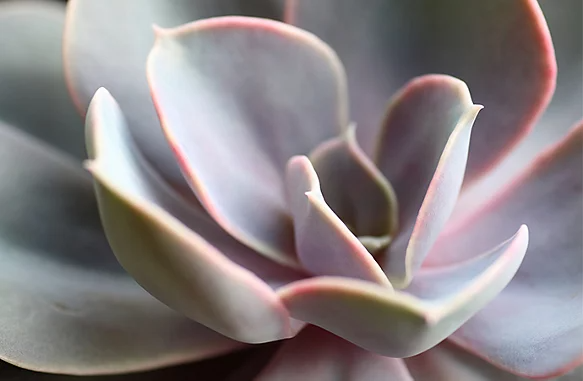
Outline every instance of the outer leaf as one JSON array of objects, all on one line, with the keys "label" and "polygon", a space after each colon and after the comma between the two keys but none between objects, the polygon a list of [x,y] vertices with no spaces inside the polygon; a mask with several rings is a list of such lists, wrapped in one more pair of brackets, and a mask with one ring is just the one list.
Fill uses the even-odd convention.
[{"label": "outer leaf", "polygon": [[498,0],[474,2],[462,0],[448,0],[437,2],[432,0],[402,1],[378,0],[368,1],[366,7],[352,0],[289,0],[289,21],[318,35],[336,50],[347,68],[352,110],[355,122],[360,126],[358,138],[366,152],[372,152],[387,100],[408,79],[427,73],[446,73],[463,79],[472,90],[474,100],[489,107],[477,126],[471,149],[472,155],[469,160],[467,181],[474,179],[500,160],[530,129],[533,123],[547,104],[553,91],[556,74],[556,67],[551,39],[542,13],[536,0]]},{"label": "outer leaf", "polygon": [[295,338],[284,343],[279,351],[259,376],[256,381],[293,381],[297,380],[314,381],[370,381],[386,379],[393,381],[413,381],[402,360],[381,356],[364,350],[332,334],[314,326],[308,326]]},{"label": "outer leaf", "polygon": [[583,164],[581,159],[583,150],[583,123],[580,123],[564,140],[541,155],[513,184],[496,195],[477,212],[452,222],[428,259],[428,265],[452,263],[468,257],[461,252],[482,248],[499,239],[517,224],[527,223],[533,233],[528,254],[516,277],[498,298],[452,336],[454,341],[490,361],[513,372],[535,377],[548,377],[564,373],[581,363],[583,355],[580,339],[583,335],[583,255],[583,239],[581,233],[583,226]]},{"label": "outer leaf", "polygon": [[321,192],[317,175],[308,158],[304,156],[296,156],[289,160],[286,173],[286,180],[290,212],[293,218],[295,239],[298,257],[303,266],[312,274],[342,276],[370,281],[392,289],[391,285],[381,268],[367,250],[326,203]]},{"label": "outer leaf", "polygon": [[[122,266],[147,290],[166,304],[193,319],[215,330],[240,341],[256,343],[278,339],[292,335],[288,313],[270,287],[248,269],[234,263],[214,246],[169,213],[159,204],[148,183],[139,170],[139,163],[133,155],[124,120],[118,105],[105,89],[101,89],[96,94],[89,111],[87,125],[90,150],[96,157],[87,166],[95,177],[100,210],[108,240]],[[244,252],[233,254],[243,256],[250,253]],[[230,250],[238,248],[227,245]]]},{"label": "outer leaf", "polygon": [[[454,380],[473,381],[525,381],[532,380],[532,378],[524,377],[510,373],[491,364],[452,344],[451,342],[445,341],[445,342],[419,355],[405,360],[407,366],[416,381],[450,381]],[[576,370],[565,375],[555,378],[544,378],[544,380],[551,381],[581,381],[583,374],[583,368],[581,367]]]},{"label": "outer leaf", "polygon": [[420,209],[404,256],[393,248],[389,251],[383,268],[391,281],[398,287],[404,288],[411,282],[414,272],[419,268],[435,242],[454,209],[462,184],[466,167],[471,133],[473,124],[482,106],[474,105],[468,107],[458,122],[448,141],[442,154]]},{"label": "outer leaf", "polygon": [[528,240],[528,231],[524,226],[514,237],[474,262],[470,262],[464,270],[458,273],[454,271],[450,275],[465,274],[474,278],[449,283],[441,281],[439,293],[427,294],[420,293],[423,299],[401,292],[391,292],[373,283],[345,278],[319,277],[292,283],[277,291],[293,317],[321,327],[356,344],[365,349],[390,357],[406,357],[415,355],[434,346],[447,337],[496,296],[508,283],[520,265],[525,253]]},{"label": "outer leaf", "polygon": [[91,99],[98,88],[105,87],[119,100],[138,148],[148,162],[176,188],[181,190],[188,188],[180,172],[175,159],[164,138],[150,96],[145,73],[146,59],[154,41],[153,23],[164,27],[172,27],[200,19],[225,15],[238,14],[261,17],[279,17],[281,12],[274,6],[261,0],[171,0],[123,0],[101,0],[97,1],[71,0],[68,4],[65,37],[64,41],[65,71],[71,94],[80,111],[84,116]]},{"label": "outer leaf", "polygon": [[509,373],[485,361],[478,358],[447,341],[417,356],[405,360],[416,381],[450,381],[454,380],[473,381],[527,381],[528,379]]},{"label": "outer leaf", "polygon": [[583,46],[583,2],[576,0],[563,0],[559,2],[552,0],[538,0],[550,30],[555,51],[558,68],[556,90],[548,107],[534,128],[500,165],[494,168],[486,178],[469,188],[464,192],[460,203],[457,207],[460,213],[467,213],[469,209],[480,205],[475,201],[480,198],[487,199],[521,172],[548,146],[562,140],[572,126],[583,117]]},{"label": "outer leaf", "polygon": [[[230,376],[232,370],[240,368],[256,355],[258,348],[249,350],[236,352],[231,354],[189,364],[152,371],[120,375],[100,376],[70,376],[41,373],[26,370],[4,363],[0,363],[0,378],[4,381],[120,381],[188,381],[192,380],[201,381],[231,381]],[[251,378],[240,378],[235,381],[251,381]]]},{"label": "outer leaf", "polygon": [[543,150],[548,144],[557,142],[563,138],[568,131],[569,127],[573,125],[583,118],[583,111],[580,106],[583,102],[583,20],[580,16],[583,12],[583,3],[576,0],[565,0],[560,4],[551,0],[541,0],[539,2],[549,26],[556,54],[559,70],[557,78],[557,88],[548,108],[531,134],[534,139],[529,139],[529,153],[536,154]]},{"label": "outer leaf", "polygon": [[199,199],[211,216],[234,237],[278,262],[294,265],[292,224],[286,213],[283,177],[286,162],[293,155],[307,153],[322,141],[331,137],[347,127],[346,94],[343,69],[335,54],[313,35],[282,23],[261,19],[238,17],[225,17],[201,21],[171,30],[158,30],[158,40],[148,60],[148,75],[153,97],[167,137],[176,154],[182,168]]},{"label": "outer leaf", "polygon": [[[102,232],[90,179],[75,163],[41,143],[4,125],[0,129],[0,204],[3,208],[0,217],[0,359],[36,371],[75,374],[103,374],[141,371],[211,357],[236,349],[241,345],[175,313],[143,291],[118,265]],[[7,376],[0,369],[0,379],[5,380]]]},{"label": "outer leaf", "polygon": [[53,2],[16,1],[0,3],[0,78],[2,78],[0,88],[0,120],[17,127],[43,140],[80,160],[86,157],[83,144],[83,123],[70,100],[65,84],[62,67],[62,33],[64,21],[64,6]]}]

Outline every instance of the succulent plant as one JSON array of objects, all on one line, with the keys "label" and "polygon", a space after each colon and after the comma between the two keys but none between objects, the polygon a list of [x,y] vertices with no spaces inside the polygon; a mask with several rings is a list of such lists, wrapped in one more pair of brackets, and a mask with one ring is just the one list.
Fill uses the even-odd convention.
[{"label": "succulent plant", "polygon": [[555,22],[559,86],[549,109],[557,77],[555,51],[541,5],[533,0],[444,1],[334,0],[71,0],[66,9],[57,3],[19,2],[0,4],[0,202],[1,271],[0,344],[0,379],[72,380],[100,374],[102,380],[306,380],[411,381],[565,379],[583,360],[583,244],[581,75],[581,11],[579,0],[548,6],[547,17]]}]

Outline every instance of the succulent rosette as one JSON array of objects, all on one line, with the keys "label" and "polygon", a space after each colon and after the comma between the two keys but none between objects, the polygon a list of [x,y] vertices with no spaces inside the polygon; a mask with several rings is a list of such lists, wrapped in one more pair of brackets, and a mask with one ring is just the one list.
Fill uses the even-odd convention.
[{"label": "succulent rosette", "polygon": [[[531,0],[446,1],[330,0],[249,1],[219,0],[71,0],[65,9],[55,3],[7,3],[0,6],[0,148],[1,252],[0,358],[25,370],[4,364],[0,372],[16,379],[69,380],[68,376],[43,375],[29,371],[85,376],[102,375],[104,380],[303,380],[414,381],[555,379],[574,371],[583,360],[583,245],[581,76],[581,1],[565,1],[561,7]],[[557,25],[556,51],[541,6],[551,25]],[[132,374],[189,363],[184,367]]]}]

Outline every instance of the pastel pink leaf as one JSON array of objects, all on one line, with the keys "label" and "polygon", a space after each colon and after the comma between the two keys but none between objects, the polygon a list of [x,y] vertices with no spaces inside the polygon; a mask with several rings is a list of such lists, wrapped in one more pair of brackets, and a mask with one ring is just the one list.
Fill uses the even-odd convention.
[{"label": "pastel pink leaf", "polygon": [[157,29],[157,41],[148,59],[148,77],[155,104],[166,135],[191,186],[207,211],[225,230],[242,242],[274,260],[291,266],[295,265],[291,220],[286,211],[283,175],[287,160],[294,155],[306,154],[322,141],[334,136],[347,127],[346,88],[343,69],[334,52],[313,35],[285,24],[270,20],[239,17],[224,17],[200,21],[170,30]]},{"label": "pastel pink leaf", "polygon": [[283,343],[281,347],[263,371],[257,376],[256,381],[294,381],[298,380],[313,381],[353,381],[372,380],[413,381],[403,361],[404,360],[381,356],[364,350],[332,334],[314,326],[308,326],[296,337]]},{"label": "pastel pink leaf", "polygon": [[449,336],[495,297],[511,280],[523,259],[528,243],[528,230],[523,226],[516,235],[480,258],[467,264],[463,271],[452,273],[456,275],[465,274],[472,279],[463,278],[460,282],[449,284],[442,281],[440,293],[421,294],[422,298],[402,291],[391,291],[370,282],[338,277],[318,277],[291,283],[277,291],[293,317],[323,328],[367,350],[390,357],[409,357],[420,353],[434,346]]},{"label": "pastel pink leaf", "polygon": [[375,148],[374,160],[379,169],[394,187],[399,204],[399,221],[403,231],[407,231],[414,223],[438,163],[449,138],[463,115],[473,104],[467,85],[459,79],[445,75],[424,75],[408,82],[391,98]]},{"label": "pastel pink leaf", "polygon": [[383,267],[392,283],[397,287],[404,288],[411,282],[414,273],[420,266],[432,247],[453,211],[459,195],[464,177],[469,149],[470,139],[473,124],[482,106],[476,105],[469,105],[458,121],[446,144],[420,209],[405,252],[400,251],[390,248],[384,260]]},{"label": "pastel pink leaf", "polygon": [[298,257],[304,268],[314,274],[342,276],[370,281],[387,287],[392,288],[387,278],[378,264],[358,239],[329,207],[323,197],[320,187],[318,177],[308,158],[304,156],[296,156],[289,160],[286,173],[286,180],[289,210],[293,218],[296,249]]},{"label": "pastel pink leaf", "polygon": [[[140,170],[140,159],[134,153],[125,122],[118,105],[105,89],[99,89],[90,106],[87,122],[89,150],[92,160],[86,165],[95,178],[100,211],[106,234],[119,262],[136,280],[139,284],[164,303],[187,316],[223,334],[239,341],[256,343],[280,339],[293,335],[288,313],[271,288],[249,269],[236,264],[205,239],[172,215],[157,202],[159,196]],[[231,256],[239,257],[249,254],[244,251]],[[237,249],[228,244],[222,248]]]}]

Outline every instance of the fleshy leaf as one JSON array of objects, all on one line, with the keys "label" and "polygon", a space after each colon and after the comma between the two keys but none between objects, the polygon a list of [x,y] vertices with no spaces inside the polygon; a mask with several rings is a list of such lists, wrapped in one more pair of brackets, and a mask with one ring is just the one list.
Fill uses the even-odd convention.
[{"label": "fleshy leaf", "polygon": [[451,337],[454,341],[497,365],[513,372],[535,377],[549,377],[571,369],[581,363],[583,356],[580,339],[583,335],[583,255],[583,239],[581,233],[583,226],[583,202],[582,198],[583,180],[583,123],[580,123],[564,140],[544,153],[519,177],[509,186],[497,194],[475,213],[451,222],[428,258],[426,264],[432,266],[453,263],[467,258],[468,250],[480,249],[499,239],[517,224],[527,223],[532,232],[528,255],[516,276],[502,294]]},{"label": "fleshy leaf", "polygon": [[[424,381],[450,381],[454,380],[473,381],[532,381],[533,378],[514,374],[495,366],[446,340],[441,344],[417,356],[405,359],[407,366],[415,380]],[[557,381],[579,381],[583,379],[583,368],[581,367],[569,373],[558,377],[538,379],[536,380]]]},{"label": "fleshy leaf", "polygon": [[120,103],[138,150],[144,155],[144,159],[171,184],[178,190],[189,189],[163,134],[151,99],[146,77],[145,67],[148,54],[154,42],[153,23],[168,28],[205,18],[236,14],[260,17],[279,18],[282,11],[275,4],[259,0],[234,1],[230,0],[146,0],[125,0],[121,3],[117,0],[101,0],[97,1],[69,0],[67,7],[67,16],[64,42],[65,72],[71,95],[83,116],[96,90],[101,87],[107,88]]},{"label": "fleshy leaf", "polygon": [[374,159],[378,167],[394,187],[399,204],[399,221],[403,231],[407,231],[414,222],[449,137],[464,114],[473,104],[468,87],[461,80],[445,75],[425,75],[410,81],[391,98],[377,143]]},{"label": "fleshy leaf", "polygon": [[223,17],[199,21],[170,30],[157,29],[157,39],[148,61],[148,77],[154,101],[166,135],[191,186],[210,215],[227,231],[242,242],[274,260],[291,266],[295,264],[291,221],[286,211],[283,175],[287,160],[295,154],[306,154],[322,141],[334,136],[347,127],[346,90],[343,68],[333,51],[313,35],[285,24],[270,20],[240,17]]},{"label": "fleshy leaf", "polygon": [[406,359],[406,363],[415,380],[448,381],[456,380],[471,381],[528,381],[529,379],[518,376],[496,367],[489,363],[446,341],[441,344],[417,356]]},{"label": "fleshy leaf", "polygon": [[552,0],[538,0],[551,33],[558,67],[556,89],[549,105],[533,129],[499,166],[497,166],[482,180],[465,189],[457,207],[460,212],[466,212],[475,206],[479,206],[475,200],[479,198],[488,198],[520,173],[547,147],[562,140],[572,126],[583,117],[583,60],[583,3],[579,0],[563,0],[559,2]]},{"label": "fleshy leaf", "polygon": [[321,192],[318,177],[308,158],[304,156],[294,156],[288,163],[286,174],[286,181],[290,213],[293,217],[295,240],[298,258],[304,267],[313,274],[324,275],[342,276],[370,281],[393,289],[382,270],[373,257],[326,203]]},{"label": "fleshy leaf", "polygon": [[381,356],[364,350],[332,334],[314,326],[308,326],[296,337],[285,342],[271,361],[258,377],[256,381],[294,381],[298,380],[315,381],[366,381],[370,380],[413,381],[402,360]]},{"label": "fleshy leaf", "polygon": [[[46,372],[87,375],[142,371],[212,357],[238,348],[242,345],[225,337],[172,311],[140,288],[120,267],[110,249],[102,230],[90,176],[71,159],[31,137],[2,124],[0,136],[0,202],[2,209],[0,216],[0,295],[0,359],[28,369]],[[5,374],[0,369],[0,379],[5,380]]]},{"label": "fleshy leaf", "polygon": [[583,102],[583,20],[580,16],[583,12],[583,3],[576,0],[565,0],[560,4],[551,0],[541,0],[539,2],[550,29],[558,66],[560,69],[557,74],[557,86],[551,102],[532,133],[527,136],[529,151],[537,154],[545,148],[548,144],[560,141],[574,124],[583,117],[583,111],[580,106]]},{"label": "fleshy leaf", "polygon": [[458,271],[451,271],[449,275],[468,274],[472,279],[462,278],[449,283],[441,279],[439,293],[429,294],[420,294],[423,298],[400,291],[391,292],[375,284],[353,279],[334,277],[318,277],[291,283],[277,291],[293,317],[321,327],[367,350],[390,357],[410,357],[431,348],[449,336],[489,302],[508,284],[517,270],[525,254],[528,241],[528,230],[523,226],[514,237],[490,252],[467,264]]},{"label": "fleshy leaf", "polygon": [[90,105],[87,122],[89,150],[95,158],[87,165],[96,179],[99,206],[107,237],[121,265],[147,290],[161,301],[191,318],[223,334],[240,341],[256,343],[288,337],[293,334],[288,313],[270,287],[248,269],[236,264],[205,239],[157,204],[151,188],[138,169],[139,158],[134,155],[123,116],[116,102],[105,89],[99,89]]},{"label": "fleshy leaf", "polygon": [[[553,91],[557,71],[550,34],[537,0],[522,0],[518,1],[494,0],[475,2],[454,0],[432,1],[369,0],[366,7],[354,0],[288,0],[288,18],[291,23],[314,33],[331,45],[347,68],[353,119],[358,125],[358,138],[366,153],[372,152],[387,101],[393,93],[409,79],[427,73],[446,73],[463,79],[472,91],[474,100],[487,106],[487,111],[480,119],[473,139],[466,181],[476,179],[501,159],[525,136],[547,104]],[[334,15],[333,22],[324,22],[330,18],[331,11]]]},{"label": "fleshy leaf", "polygon": [[419,268],[435,242],[454,209],[462,184],[466,167],[471,133],[473,124],[482,106],[476,105],[470,105],[459,120],[454,130],[451,134],[444,149],[422,204],[410,237],[405,254],[393,248],[387,253],[383,267],[392,283],[397,287],[404,288],[411,282],[414,272]]},{"label": "fleshy leaf", "polygon": [[40,2],[0,2],[0,78],[2,78],[0,88],[0,120],[8,124],[19,128],[41,139],[80,160],[85,158],[83,139],[83,122],[77,113],[67,91],[62,68],[63,62],[61,45],[64,21],[64,6],[55,2]]},{"label": "fleshy leaf", "polygon": [[355,135],[355,126],[353,125],[342,136],[331,139],[319,145],[309,156],[319,179],[322,193],[328,205],[362,242],[374,242],[381,243],[367,248],[373,253],[389,243],[396,233],[398,226],[398,209],[396,196],[391,185],[359,147]]},{"label": "fleshy leaf", "polygon": [[102,376],[74,376],[34,372],[13,366],[7,363],[0,362],[0,378],[4,381],[118,381],[183,381],[187,380],[204,381],[253,381],[249,378],[230,379],[233,369],[238,369],[245,366],[250,361],[252,361],[257,352],[263,350],[262,345],[257,348],[239,351],[226,355],[218,356],[205,360],[157,370],[126,374]]},{"label": "fleshy leaf", "polygon": [[[492,267],[497,260],[504,261],[499,258],[512,243],[513,240],[519,242],[518,251],[513,253],[516,255],[522,255],[518,252],[523,249],[526,250],[526,246],[519,246],[528,244],[528,229],[524,224],[514,237],[506,241],[497,247],[482,254],[454,264],[443,266],[429,267],[421,267],[412,282],[405,291],[422,300],[430,301],[434,303],[445,300],[449,298],[458,291],[469,287],[472,282],[484,272],[484,269]],[[505,260],[510,261],[516,260],[520,266],[520,259],[516,256],[508,255]],[[516,263],[510,263],[511,266],[516,266]],[[502,262],[497,266],[505,266]]]}]

